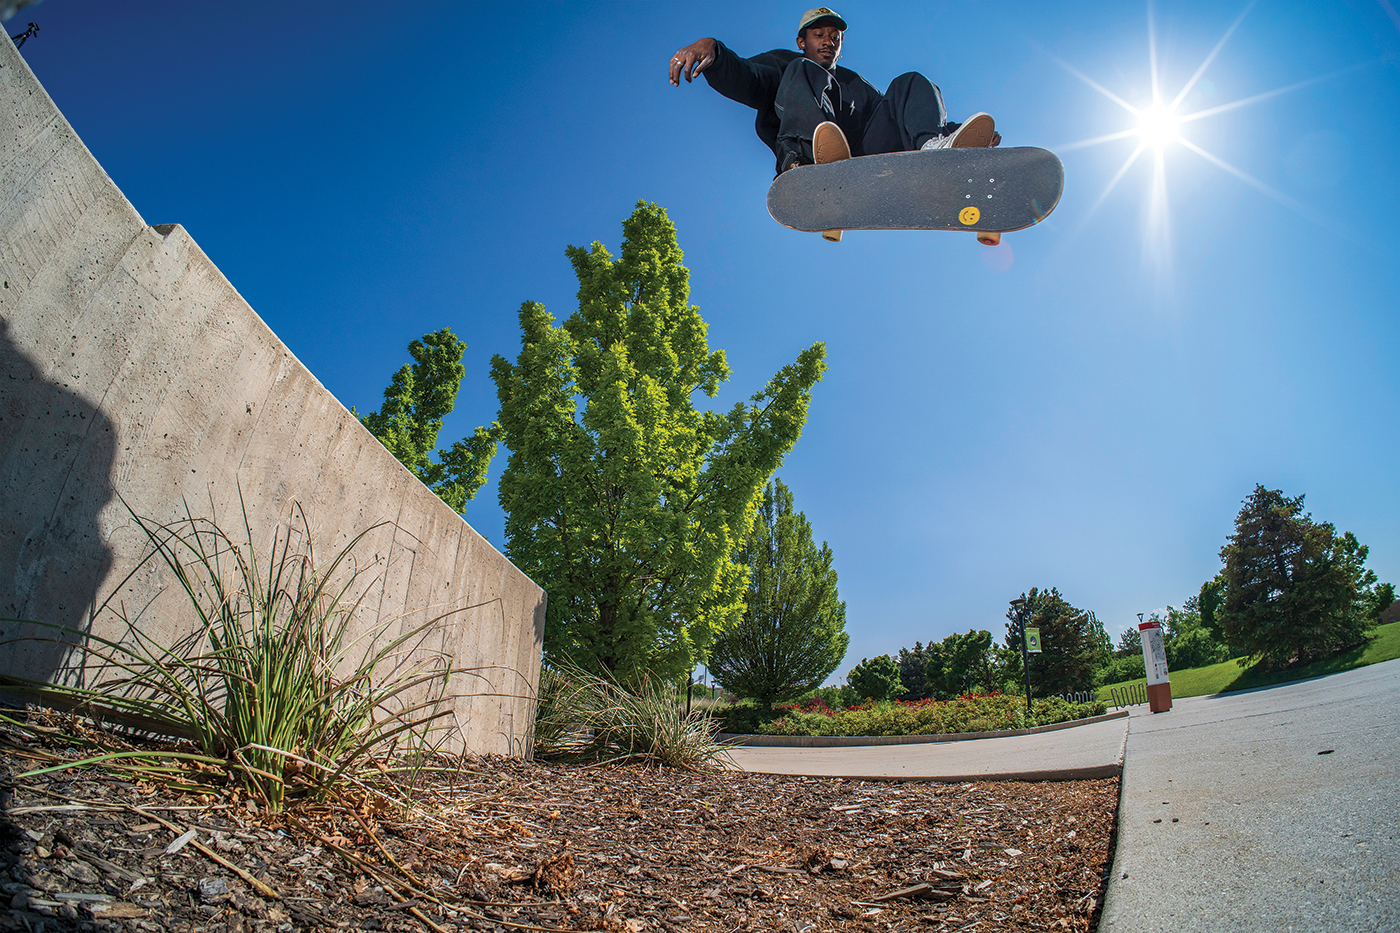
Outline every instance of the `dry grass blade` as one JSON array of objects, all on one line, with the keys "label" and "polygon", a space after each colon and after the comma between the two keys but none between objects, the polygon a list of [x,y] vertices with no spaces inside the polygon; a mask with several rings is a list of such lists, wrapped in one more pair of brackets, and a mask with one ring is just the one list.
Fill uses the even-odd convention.
[{"label": "dry grass blade", "polygon": [[[236,874],[244,881],[264,896],[276,900],[281,900],[281,895],[274,889],[244,869],[211,850],[193,837],[188,843],[202,854]],[[139,807],[131,806],[127,808],[179,835],[181,831],[178,826],[154,813]]]}]

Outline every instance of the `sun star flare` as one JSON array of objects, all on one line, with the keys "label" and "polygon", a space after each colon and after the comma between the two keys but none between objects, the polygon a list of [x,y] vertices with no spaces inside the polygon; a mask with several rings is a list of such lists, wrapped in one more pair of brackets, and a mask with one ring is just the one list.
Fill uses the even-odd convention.
[{"label": "sun star flare", "polygon": [[1127,139],[1137,143],[1086,214],[1080,227],[1085,226],[1132,166],[1147,152],[1152,167],[1146,200],[1145,258],[1165,273],[1170,263],[1170,220],[1167,193],[1166,152],[1178,148],[1189,151],[1291,209],[1310,217],[1314,215],[1294,200],[1205,149],[1182,133],[1186,124],[1227,111],[1245,107],[1333,77],[1338,74],[1317,77],[1224,104],[1184,113],[1180,107],[1190,91],[1195,87],[1258,0],[1249,1],[1171,101],[1166,104],[1160,81],[1154,10],[1150,0],[1147,6],[1148,69],[1150,74],[1151,104],[1135,105],[1066,61],[1055,59],[1060,66],[1127,112],[1136,125],[1057,147],[1064,152]]}]

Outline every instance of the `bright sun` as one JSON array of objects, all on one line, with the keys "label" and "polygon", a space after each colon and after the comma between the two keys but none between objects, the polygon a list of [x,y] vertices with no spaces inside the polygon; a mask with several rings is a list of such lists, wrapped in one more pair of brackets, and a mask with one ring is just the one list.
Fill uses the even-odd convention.
[{"label": "bright sun", "polygon": [[1061,152],[1123,140],[1136,140],[1134,149],[1108,183],[1083,220],[1085,224],[1137,160],[1146,153],[1153,167],[1148,189],[1148,225],[1145,251],[1156,254],[1154,260],[1165,267],[1169,250],[1169,220],[1166,171],[1166,149],[1187,149],[1257,190],[1307,217],[1314,215],[1297,202],[1197,144],[1182,134],[1189,123],[1250,105],[1344,74],[1364,65],[1356,65],[1328,75],[1324,75],[1227,103],[1183,114],[1179,108],[1258,0],[1250,0],[1176,95],[1167,103],[1161,89],[1153,5],[1147,0],[1148,66],[1150,74],[1151,105],[1135,106],[1073,66],[1057,58],[1058,64],[1127,112],[1137,125],[1057,147]]},{"label": "bright sun", "polygon": [[1179,138],[1178,129],[1180,121],[1173,108],[1158,106],[1139,112],[1137,132],[1144,143],[1159,147],[1163,146]]}]

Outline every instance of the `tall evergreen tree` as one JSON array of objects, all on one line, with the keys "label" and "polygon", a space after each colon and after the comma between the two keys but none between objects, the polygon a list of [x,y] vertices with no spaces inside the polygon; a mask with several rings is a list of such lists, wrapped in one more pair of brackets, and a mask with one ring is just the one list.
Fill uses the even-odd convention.
[{"label": "tall evergreen tree", "polygon": [[932,695],[926,679],[926,673],[928,665],[928,651],[932,644],[926,648],[921,642],[917,641],[912,649],[900,648],[896,659],[899,670],[900,679],[905,688],[905,692],[899,699],[910,701],[928,698]]},{"label": "tall evergreen tree", "polygon": [[1019,652],[1024,627],[1039,627],[1042,653],[1029,655],[1030,685],[1032,696],[1044,696],[1071,691],[1088,689],[1093,684],[1093,674],[1111,652],[1111,643],[1102,625],[1092,612],[1079,610],[1067,602],[1055,587],[1047,591],[1032,588],[1021,596],[1026,602],[1007,611],[1006,647]]},{"label": "tall evergreen tree", "polygon": [[817,686],[842,662],[850,639],[845,630],[845,604],[839,600],[832,551],[825,541],[818,550],[806,514],[794,511],[793,495],[778,478],[767,487],[749,536],[735,558],[750,571],[742,619],[718,635],[707,666],[727,691],[768,704],[797,697]]},{"label": "tall evergreen tree", "polygon": [[496,449],[496,428],[478,427],[472,437],[457,441],[447,450],[437,450],[437,461],[432,460],[444,417],[453,410],[465,369],[460,361],[467,346],[446,327],[411,342],[407,349],[415,362],[403,366],[392,378],[379,411],[360,416],[353,408],[352,413],[402,463],[458,513],[464,512],[468,502],[486,481],[488,468]]},{"label": "tall evergreen tree", "polygon": [[1391,584],[1378,584],[1375,574],[1363,567],[1369,550],[1350,533],[1337,534],[1332,524],[1315,522],[1303,509],[1304,496],[1290,497],[1257,484],[1237,515],[1235,533],[1220,552],[1224,563],[1224,600],[1215,615],[1229,643],[1271,663],[1305,662],[1363,641],[1381,611],[1394,596]]},{"label": "tall evergreen tree", "polygon": [[580,284],[577,310],[560,327],[539,303],[526,302],[519,311],[523,345],[514,365],[498,355],[491,366],[501,405],[499,419],[510,460],[498,483],[506,520],[507,555],[548,592],[546,652],[626,681],[650,672],[671,679],[681,678],[707,655],[714,637],[742,614],[746,572],[732,557],[748,532],[761,490],[801,435],[813,387],[825,371],[825,347],[816,343],[779,371],[761,392],[725,413],[697,410],[692,397],[697,390],[712,398],[730,374],[722,351],[710,352],[700,311],[689,303],[688,277],[672,224],[661,207],[641,202],[625,223],[621,258],[615,262],[601,243],[566,250]]}]

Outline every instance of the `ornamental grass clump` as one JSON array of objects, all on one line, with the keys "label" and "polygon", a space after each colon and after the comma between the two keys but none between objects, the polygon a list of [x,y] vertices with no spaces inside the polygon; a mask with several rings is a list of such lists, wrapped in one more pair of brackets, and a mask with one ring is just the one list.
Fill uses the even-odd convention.
[{"label": "ornamental grass clump", "polygon": [[[156,642],[122,606],[103,605],[124,623],[120,641],[42,623],[31,623],[57,632],[54,641],[78,642],[66,686],[24,681],[37,694],[101,719],[116,719],[192,741],[199,752],[147,759],[130,752],[100,755],[83,762],[166,776],[173,771],[223,769],[269,808],[279,809],[293,786],[324,792],[339,782],[421,766],[450,711],[443,702],[454,669],[442,653],[423,650],[420,642],[441,616],[390,638],[388,629],[401,620],[357,621],[370,588],[350,558],[355,548],[375,526],[354,537],[323,569],[312,558],[310,525],[299,508],[300,526],[277,531],[265,558],[255,549],[245,509],[242,538],[235,541],[213,521],[194,517],[187,509],[185,520],[166,525],[133,516],[152,548],[136,571],[155,558],[174,576],[193,616],[191,634],[172,648]],[[304,544],[293,547],[294,530]]]},{"label": "ornamental grass clump", "polygon": [[714,770],[726,755],[723,747],[714,740],[714,726],[708,713],[698,708],[687,714],[678,690],[651,677],[630,688],[570,665],[546,666],[541,672],[540,696],[535,725],[535,754],[546,757],[587,758],[610,761],[645,759],[685,770]]}]

